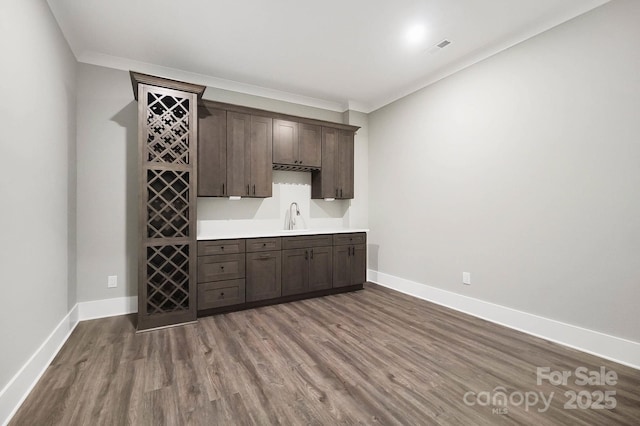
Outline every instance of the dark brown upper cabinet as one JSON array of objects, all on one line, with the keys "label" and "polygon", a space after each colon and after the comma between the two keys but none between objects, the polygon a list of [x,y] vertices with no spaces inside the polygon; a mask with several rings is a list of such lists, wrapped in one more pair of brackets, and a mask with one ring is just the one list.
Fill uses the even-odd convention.
[{"label": "dark brown upper cabinet", "polygon": [[247,180],[250,186],[248,196],[255,197],[272,197],[272,119],[267,117],[251,116],[251,131],[249,155],[249,174]]},{"label": "dark brown upper cabinet", "polygon": [[312,171],[312,199],[327,198],[349,199],[354,197],[354,136],[357,126],[299,117],[235,105],[209,101],[201,101],[199,112],[198,163],[198,196],[214,196],[272,197],[272,170]]},{"label": "dark brown upper cabinet", "polygon": [[336,171],[337,179],[337,187],[339,190],[339,194],[335,198],[346,199],[350,199],[354,198],[354,133],[349,131],[339,130],[338,133],[338,149],[337,158],[338,166]]},{"label": "dark brown upper cabinet", "polygon": [[320,169],[322,160],[321,151],[321,126],[317,125],[296,122],[287,120],[275,119],[273,125],[273,169],[288,170],[307,171]]},{"label": "dark brown upper cabinet", "polygon": [[271,165],[272,151],[272,122],[271,118],[200,106],[200,115],[198,174],[199,181],[198,196],[225,196],[268,197],[272,196],[272,169]]},{"label": "dark brown upper cabinet", "polygon": [[200,106],[198,110],[199,129],[198,158],[198,196],[228,196],[227,175],[227,112],[224,110]]},{"label": "dark brown upper cabinet", "polygon": [[248,196],[250,192],[251,178],[251,173],[250,169],[251,161],[251,152],[249,148],[251,137],[251,116],[246,114],[227,112],[227,191],[224,195],[233,196]]},{"label": "dark brown upper cabinet", "polygon": [[322,170],[313,173],[312,178],[312,199],[334,198],[339,199],[350,199],[354,198],[354,132],[352,131],[334,128],[322,127]]}]

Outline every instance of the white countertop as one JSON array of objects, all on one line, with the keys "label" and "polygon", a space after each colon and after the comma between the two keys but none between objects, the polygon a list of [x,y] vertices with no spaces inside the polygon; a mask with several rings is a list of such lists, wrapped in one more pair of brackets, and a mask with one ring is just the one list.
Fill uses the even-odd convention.
[{"label": "white countertop", "polygon": [[332,229],[307,229],[285,230],[259,231],[245,231],[206,233],[198,234],[197,240],[235,239],[241,238],[281,237],[286,236],[311,235],[345,233],[366,232],[370,229],[339,228],[334,228]]}]

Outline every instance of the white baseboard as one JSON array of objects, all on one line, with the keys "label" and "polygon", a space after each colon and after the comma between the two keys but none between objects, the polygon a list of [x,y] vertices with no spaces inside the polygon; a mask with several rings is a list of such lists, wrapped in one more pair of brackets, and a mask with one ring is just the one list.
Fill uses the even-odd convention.
[{"label": "white baseboard", "polygon": [[138,300],[137,296],[133,296],[129,297],[124,297],[82,302],[78,303],[79,320],[82,321],[120,315],[128,314],[137,312],[138,306]]},{"label": "white baseboard", "polygon": [[385,287],[462,312],[538,337],[548,340],[640,370],[640,343],[624,339],[517,310],[422,284],[373,270],[368,270],[368,280]]},{"label": "white baseboard", "polygon": [[23,366],[0,392],[0,424],[6,426],[21,405],[37,383],[80,321],[127,314],[137,312],[137,297],[133,296],[77,303]]},{"label": "white baseboard", "polygon": [[6,425],[29,394],[75,328],[79,321],[78,312],[78,305],[75,305],[56,327],[35,352],[0,392],[0,421],[2,425]]}]

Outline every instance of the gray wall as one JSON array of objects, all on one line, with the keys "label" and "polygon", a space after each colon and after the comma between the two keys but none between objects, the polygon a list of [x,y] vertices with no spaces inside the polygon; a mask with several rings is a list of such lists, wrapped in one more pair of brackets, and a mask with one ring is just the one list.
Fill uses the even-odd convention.
[{"label": "gray wall", "polygon": [[[134,101],[128,72],[84,64],[78,64],[77,168],[77,252],[78,302],[137,295],[137,122],[137,105]],[[291,201],[299,201],[309,223],[319,226],[366,226],[366,211],[365,198],[355,201],[353,210],[349,201],[327,202],[310,200],[310,173],[276,172],[274,176],[274,197],[270,199],[244,199],[236,202],[223,199],[198,199],[198,217],[209,230],[231,230],[234,226],[242,229],[283,228],[285,210]],[[344,121],[341,113],[207,87],[204,98],[290,114],[338,122]],[[367,145],[366,128],[356,136],[356,193],[366,194]],[[118,288],[107,288],[107,275],[118,275]],[[355,114],[350,121],[366,127],[366,118]]]},{"label": "gray wall", "polygon": [[[137,179],[137,104],[134,100],[128,72],[78,63],[77,166],[77,198],[78,202],[77,231],[77,273],[79,302],[137,295],[137,202],[138,198]],[[118,288],[107,288],[108,275],[118,275]]]},{"label": "gray wall", "polygon": [[[640,258],[640,89],[640,2],[617,0],[540,35],[370,114],[369,156],[371,245],[380,247],[372,251],[371,267],[381,272],[639,342]],[[472,286],[462,286],[461,272],[471,272]]]},{"label": "gray wall", "polygon": [[45,1],[28,1],[12,0],[3,2],[0,8],[0,51],[3,57],[0,72],[0,92],[3,96],[1,146],[3,163],[0,169],[0,195],[2,202],[0,221],[3,225],[0,258],[1,283],[3,304],[0,310],[0,390],[4,387],[61,321],[76,301],[73,265],[74,252],[75,209],[74,188],[76,91],[75,72],[76,62]]}]

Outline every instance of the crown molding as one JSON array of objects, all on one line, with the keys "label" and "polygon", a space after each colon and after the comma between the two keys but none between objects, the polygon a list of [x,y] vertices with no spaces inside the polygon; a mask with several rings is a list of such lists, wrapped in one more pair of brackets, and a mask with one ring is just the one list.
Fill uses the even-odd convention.
[{"label": "crown molding", "polygon": [[343,112],[349,109],[351,104],[320,99],[277,90],[220,78],[157,65],[125,58],[93,52],[83,52],[77,56],[77,60],[82,63],[126,71],[134,70],[138,72],[173,80],[184,81],[195,84],[261,97],[332,111]]}]

